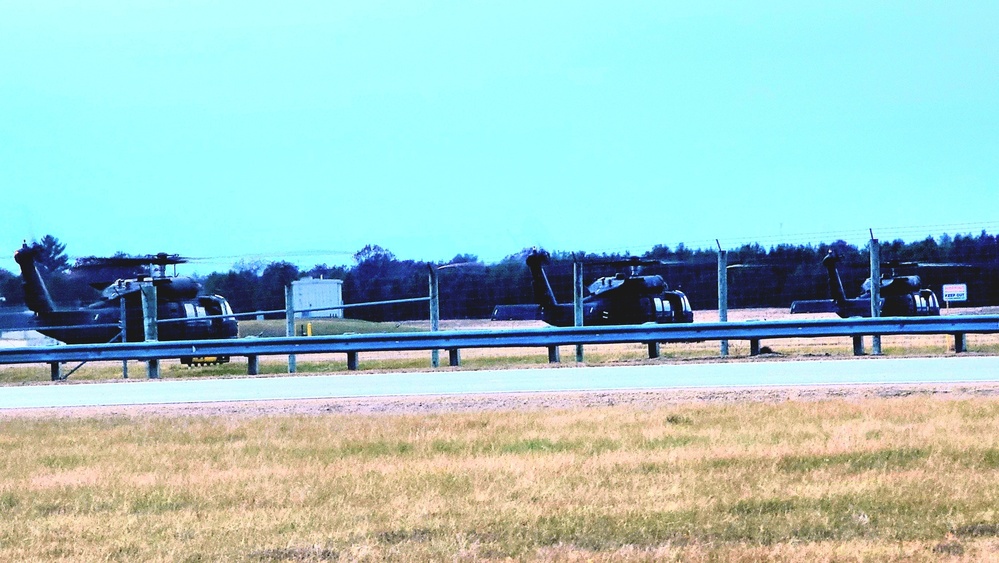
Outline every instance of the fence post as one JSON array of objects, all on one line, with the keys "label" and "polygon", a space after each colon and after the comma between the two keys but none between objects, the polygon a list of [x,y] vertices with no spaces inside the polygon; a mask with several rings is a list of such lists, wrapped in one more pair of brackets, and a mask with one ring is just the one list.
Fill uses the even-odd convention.
[{"label": "fence post", "polygon": [[[581,327],[584,325],[584,319],[582,299],[583,299],[583,280],[582,265],[579,261],[574,261],[574,326]],[[584,360],[584,354],[583,345],[576,344],[576,362],[581,364]]]},{"label": "fence post", "polygon": [[962,353],[967,351],[966,342],[966,335],[963,333],[954,333],[955,349],[955,353]]},{"label": "fence post", "polygon": [[[126,307],[125,298],[121,297],[119,300],[121,336],[121,342],[123,343],[127,342]],[[128,360],[122,360],[122,369],[123,379],[128,379]]]},{"label": "fence post", "polygon": [[[880,247],[878,239],[872,237],[870,243],[871,299],[871,314],[872,318],[880,317],[880,282],[881,278],[880,269]],[[876,334],[872,336],[872,355],[882,355],[881,336]]]},{"label": "fence post", "polygon": [[[157,293],[155,285],[151,283],[143,283],[140,288],[142,306],[143,308],[144,330],[144,338],[146,342],[158,340],[157,319]],[[147,376],[151,379],[160,379],[159,359],[152,359],[147,361]]]},{"label": "fence post", "polygon": [[[286,336],[291,337],[295,336],[295,332],[294,321],[295,311],[293,299],[293,289],[290,283],[285,287],[286,313]],[[296,373],[297,366],[295,354],[288,354],[288,373]]]},{"label": "fence post", "polygon": [[[437,272],[433,265],[428,265],[429,271],[430,311],[430,329],[433,333],[439,330],[439,282]],[[433,349],[431,352],[431,367],[435,368],[439,367],[439,350]]]},{"label": "fence post", "polygon": [[[719,247],[718,258],[718,302],[719,322],[727,322],[727,251],[721,249],[718,242]],[[720,355],[726,358],[729,354],[729,344],[728,340],[720,340]]]}]

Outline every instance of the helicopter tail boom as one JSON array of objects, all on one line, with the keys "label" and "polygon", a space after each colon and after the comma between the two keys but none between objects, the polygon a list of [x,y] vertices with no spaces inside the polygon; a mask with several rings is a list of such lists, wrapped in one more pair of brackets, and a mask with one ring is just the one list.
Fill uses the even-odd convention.
[{"label": "helicopter tail boom", "polygon": [[827,269],[829,280],[830,295],[837,304],[842,306],[847,300],[841,279],[837,268],[838,256],[834,253],[830,252],[822,261],[823,266]]},{"label": "helicopter tail boom", "polygon": [[533,290],[536,303],[544,307],[550,307],[558,304],[544,270],[543,266],[549,259],[548,253],[543,251],[535,251],[527,257],[526,261],[531,273]]},{"label": "helicopter tail boom", "polygon": [[820,300],[796,300],[791,303],[791,314],[806,313],[838,313],[840,308],[836,302],[830,299],[824,299]]}]

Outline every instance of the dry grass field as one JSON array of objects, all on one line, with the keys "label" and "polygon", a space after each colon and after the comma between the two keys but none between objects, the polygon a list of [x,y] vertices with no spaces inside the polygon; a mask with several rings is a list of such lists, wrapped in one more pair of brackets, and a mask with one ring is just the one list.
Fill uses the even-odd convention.
[{"label": "dry grass field", "polygon": [[[999,561],[999,385],[694,391],[388,399],[0,412],[0,561],[761,561]],[[774,350],[769,359],[852,354],[849,338],[823,342],[763,342]],[[546,362],[544,350],[468,351],[461,354],[467,368]],[[587,347],[586,363],[648,362],[645,346]],[[664,362],[717,361],[717,343],[663,347]],[[363,369],[426,369],[427,353],[362,358]],[[884,346],[888,354],[947,354],[944,337],[922,337]],[[340,371],[339,359],[299,357],[300,371]],[[73,378],[104,379],[120,377],[120,364],[82,368]],[[23,377],[11,367],[0,370],[0,380],[9,383],[47,379],[47,369]],[[996,353],[996,336],[968,337],[972,353]],[[166,365],[165,377],[219,376],[223,373]],[[733,342],[733,361],[754,361]]]},{"label": "dry grass field", "polygon": [[568,408],[521,408],[411,414],[164,415],[129,411],[73,416],[0,416],[0,560],[11,561],[665,561],[999,561],[999,400],[959,395],[948,399],[915,393],[886,398],[690,403],[653,402]]}]

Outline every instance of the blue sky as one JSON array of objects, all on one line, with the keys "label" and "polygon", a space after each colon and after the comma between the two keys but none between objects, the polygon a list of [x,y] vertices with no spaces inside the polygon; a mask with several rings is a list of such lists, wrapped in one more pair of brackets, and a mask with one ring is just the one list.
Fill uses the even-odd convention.
[{"label": "blue sky", "polygon": [[642,252],[657,244],[692,247],[813,243],[841,238],[862,245],[871,227],[880,239],[918,240],[932,235],[999,231],[999,2],[505,2],[157,2],[0,1],[0,171],[3,268],[15,270],[10,255],[24,240],[54,234],[73,256],[166,251],[218,259],[201,269],[227,269],[236,259],[341,264],[365,244],[379,244],[403,259],[445,261],[461,252],[492,262],[529,246],[596,252]]}]

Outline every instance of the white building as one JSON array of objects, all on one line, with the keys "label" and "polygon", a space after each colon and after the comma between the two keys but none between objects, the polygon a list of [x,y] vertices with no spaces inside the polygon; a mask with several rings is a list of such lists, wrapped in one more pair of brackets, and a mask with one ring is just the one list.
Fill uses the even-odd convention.
[{"label": "white building", "polygon": [[312,309],[320,309],[328,307],[337,307],[343,305],[342,288],[342,280],[306,278],[292,282],[292,297],[295,311],[304,311],[300,313],[296,313],[296,317],[303,318],[343,318],[343,309],[334,309],[315,311],[308,311]]}]

